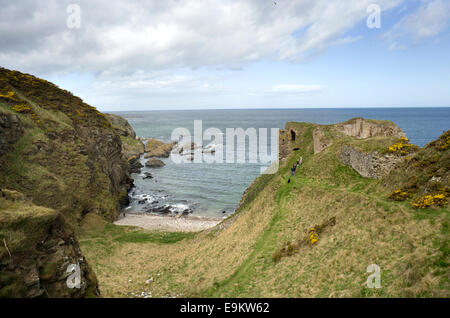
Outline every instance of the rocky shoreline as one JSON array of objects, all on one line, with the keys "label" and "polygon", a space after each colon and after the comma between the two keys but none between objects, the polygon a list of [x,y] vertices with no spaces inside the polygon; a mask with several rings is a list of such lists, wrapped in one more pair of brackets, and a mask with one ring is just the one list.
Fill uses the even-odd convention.
[{"label": "rocky shoreline", "polygon": [[[140,178],[149,182],[158,182],[154,172],[158,169],[164,168],[167,162],[162,161],[172,156],[180,156],[187,162],[192,161],[195,150],[201,148],[194,143],[187,141],[165,143],[157,139],[139,136],[134,138],[143,144],[143,151],[133,158],[132,172],[138,174],[133,176],[135,179]],[[178,200],[174,198],[173,202],[168,202],[166,198],[170,197],[170,193],[160,194],[161,190],[154,190],[153,192],[143,191],[134,182],[128,193],[130,205],[123,210],[122,214],[127,214],[128,208],[135,213],[145,213],[158,216],[186,216],[190,215],[194,212],[194,208],[185,200]],[[214,154],[215,150],[213,147],[209,146],[201,149],[203,153]],[[142,168],[148,170],[142,172]],[[222,215],[228,212],[222,211]],[[135,202],[133,207],[131,202]]]}]

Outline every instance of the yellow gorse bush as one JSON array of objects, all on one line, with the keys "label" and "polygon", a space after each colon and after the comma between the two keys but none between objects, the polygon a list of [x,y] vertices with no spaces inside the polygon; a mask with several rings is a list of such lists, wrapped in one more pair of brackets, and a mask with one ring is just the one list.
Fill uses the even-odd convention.
[{"label": "yellow gorse bush", "polygon": [[14,95],[15,93],[13,91],[9,91],[5,94],[1,94],[0,92],[0,97],[7,98],[7,99],[11,99]]},{"label": "yellow gorse bush", "polygon": [[396,201],[404,201],[412,196],[411,195],[411,194],[407,192],[400,189],[393,191],[388,197],[393,200]]},{"label": "yellow gorse bush", "polygon": [[31,111],[31,107],[29,105],[25,104],[17,104],[13,106],[12,109],[17,112],[21,113],[25,113]]},{"label": "yellow gorse bush", "polygon": [[450,146],[450,134],[445,137],[445,141],[440,147],[441,150],[447,150]]},{"label": "yellow gorse bush", "polygon": [[437,194],[433,195],[426,195],[418,199],[413,203],[413,207],[422,209],[433,206],[434,205],[439,206],[443,206],[447,204],[448,204],[448,200],[445,194]]},{"label": "yellow gorse bush", "polygon": [[414,151],[418,149],[418,147],[413,144],[410,143],[408,138],[404,137],[401,137],[396,143],[388,147],[387,152],[390,153],[394,153],[402,155],[405,155]]},{"label": "yellow gorse bush", "polygon": [[316,233],[315,228],[311,228],[309,232],[309,240],[312,246],[314,244],[318,241],[318,233]]}]

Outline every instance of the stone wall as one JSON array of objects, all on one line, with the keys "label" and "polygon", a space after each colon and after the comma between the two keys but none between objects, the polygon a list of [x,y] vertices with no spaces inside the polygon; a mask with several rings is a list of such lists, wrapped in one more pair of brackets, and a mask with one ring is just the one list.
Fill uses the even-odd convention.
[{"label": "stone wall", "polygon": [[395,137],[406,137],[406,135],[398,126],[391,122],[385,121],[377,121],[367,120],[363,118],[353,118],[346,122],[334,125],[338,130],[346,135],[362,139],[371,137],[375,137],[379,136],[388,137],[392,136]]},{"label": "stone wall", "polygon": [[402,159],[400,157],[393,155],[382,155],[378,153],[374,152],[363,152],[355,148],[350,146],[344,145],[341,149],[341,159],[343,163],[349,165],[358,172],[361,176],[369,178],[373,178],[377,179],[383,176],[388,174]]}]

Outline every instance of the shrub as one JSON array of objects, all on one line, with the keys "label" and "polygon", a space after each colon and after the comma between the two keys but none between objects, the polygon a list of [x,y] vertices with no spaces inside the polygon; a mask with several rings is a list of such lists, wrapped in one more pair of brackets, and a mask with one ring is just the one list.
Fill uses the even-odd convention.
[{"label": "shrub", "polygon": [[24,103],[20,103],[22,104],[17,104],[12,107],[13,110],[19,113],[27,113],[31,112],[31,107],[28,105]]},{"label": "shrub", "polygon": [[282,257],[287,256],[291,256],[295,254],[302,246],[311,246],[317,243],[319,238],[319,234],[323,232],[327,228],[336,225],[336,217],[332,217],[320,225],[316,225],[315,227],[311,228],[306,236],[294,243],[288,242],[279,250],[275,252],[272,256],[273,262],[278,262]]},{"label": "shrub", "polygon": [[450,146],[450,132],[448,131],[441,137],[442,141],[440,147],[439,145],[439,150],[443,151],[447,150]]},{"label": "shrub", "polygon": [[0,97],[2,97],[8,99],[12,99],[15,93],[13,91],[9,91],[5,94],[0,93]]},{"label": "shrub", "polygon": [[309,240],[312,246],[313,245],[318,241],[318,232],[317,234],[315,228],[311,228],[309,232]]},{"label": "shrub", "polygon": [[434,205],[439,206],[443,206],[448,204],[448,200],[446,194],[442,193],[438,194],[432,195],[426,195],[414,201],[413,205],[412,203],[413,207],[422,209],[433,206]]},{"label": "shrub", "polygon": [[419,149],[416,145],[409,143],[408,139],[404,137],[401,137],[396,143],[388,147],[384,152],[402,155],[402,156],[416,151]]},{"label": "shrub", "polygon": [[412,197],[413,196],[409,193],[400,189],[396,190],[389,195],[388,198],[393,200],[396,201],[404,201],[407,199]]}]

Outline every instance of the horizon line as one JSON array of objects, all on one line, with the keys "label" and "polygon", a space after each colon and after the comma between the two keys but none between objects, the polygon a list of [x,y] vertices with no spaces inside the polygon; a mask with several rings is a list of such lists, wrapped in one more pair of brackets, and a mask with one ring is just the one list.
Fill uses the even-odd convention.
[{"label": "horizon line", "polygon": [[259,107],[237,108],[199,108],[177,109],[162,109],[130,110],[102,110],[102,112],[141,112],[164,111],[198,111],[231,110],[303,110],[326,109],[412,109],[410,108],[417,109],[424,108],[428,109],[437,108],[450,108],[450,106],[365,106],[361,106],[355,107],[348,106],[344,107],[281,107],[283,108],[271,107],[264,108]]}]

